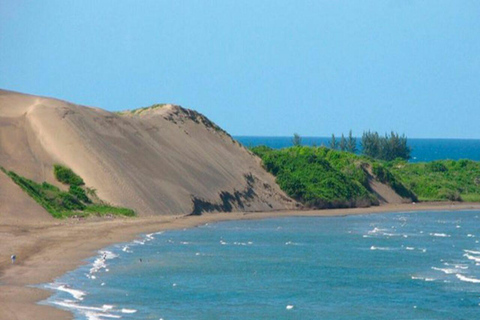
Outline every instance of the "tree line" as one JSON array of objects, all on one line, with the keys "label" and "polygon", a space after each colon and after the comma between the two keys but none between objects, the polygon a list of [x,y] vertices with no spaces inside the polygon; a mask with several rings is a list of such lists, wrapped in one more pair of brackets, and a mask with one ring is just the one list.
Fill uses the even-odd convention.
[{"label": "tree line", "polygon": [[[407,137],[392,131],[390,134],[387,133],[383,136],[377,132],[367,131],[363,133],[360,144],[362,154],[374,158],[387,161],[391,161],[400,158],[406,160],[410,159],[411,149],[407,143]],[[343,132],[339,140],[333,133],[329,145],[331,149],[344,151],[353,153],[357,153],[357,138],[353,136],[351,129],[346,137]],[[292,141],[293,145],[297,146],[302,144],[302,138],[296,133],[295,133]]]}]

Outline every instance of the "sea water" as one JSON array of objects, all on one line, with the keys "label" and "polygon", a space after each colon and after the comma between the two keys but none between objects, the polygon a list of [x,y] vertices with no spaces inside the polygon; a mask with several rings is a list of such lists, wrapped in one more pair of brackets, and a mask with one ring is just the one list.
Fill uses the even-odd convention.
[{"label": "sea water", "polygon": [[[451,159],[451,160],[466,159],[480,161],[480,140],[476,139],[466,140],[468,139],[408,139],[408,144],[412,149],[410,162],[423,162],[436,160]],[[288,147],[293,145],[292,141],[292,137],[276,137],[254,136],[236,136],[235,138],[245,146],[250,147],[261,145],[265,145],[275,149]],[[302,137],[302,144],[306,145],[329,146],[331,138],[323,137]],[[361,150],[360,139],[357,139],[357,148]]]},{"label": "sea water", "polygon": [[74,312],[77,319],[355,319],[479,319],[480,312],[480,211],[463,211],[459,212],[423,212],[378,214],[338,217],[303,217],[281,218],[252,221],[237,221],[209,224],[190,229],[160,232],[141,236],[133,242],[114,245],[99,251],[97,256],[87,260],[87,264],[61,277],[46,286],[56,292],[44,303]]}]

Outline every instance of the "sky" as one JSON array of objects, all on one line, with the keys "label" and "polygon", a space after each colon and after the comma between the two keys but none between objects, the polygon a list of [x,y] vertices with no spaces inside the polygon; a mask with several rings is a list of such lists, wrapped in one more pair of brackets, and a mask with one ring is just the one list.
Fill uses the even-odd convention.
[{"label": "sky", "polygon": [[0,0],[0,88],[62,99],[84,105],[100,107],[112,111],[148,106],[155,103],[175,103],[201,112],[233,135],[290,136],[295,132],[303,136],[327,136],[352,130],[357,136],[366,130],[404,133],[410,138],[480,138],[480,1],[440,1],[387,0],[247,1],[125,1],[50,1]]}]

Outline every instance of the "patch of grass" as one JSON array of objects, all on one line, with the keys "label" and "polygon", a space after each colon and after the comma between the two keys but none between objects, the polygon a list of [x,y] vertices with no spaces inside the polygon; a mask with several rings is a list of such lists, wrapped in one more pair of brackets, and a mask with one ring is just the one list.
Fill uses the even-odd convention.
[{"label": "patch of grass", "polygon": [[460,160],[456,161],[450,160],[442,160],[426,163],[414,163],[398,162],[390,164],[390,171],[400,179],[405,185],[416,193],[420,199],[432,201],[452,200],[461,201],[480,201],[480,162],[469,160]]},{"label": "patch of grass", "polygon": [[19,175],[12,171],[8,171],[3,168],[0,168],[7,175],[23,190],[55,218],[62,218],[75,216],[84,217],[90,215],[97,215],[101,216],[108,215],[113,215],[134,216],[135,212],[129,208],[116,207],[106,204],[96,197],[95,189],[86,188],[86,190],[80,185],[84,184],[83,180],[70,169],[56,164],[54,168],[55,175],[59,181],[70,185],[68,192],[63,191],[57,187],[46,182],[38,183]]},{"label": "patch of grass", "polygon": [[85,184],[82,178],[80,177],[69,168],[59,164],[55,164],[54,167],[54,174],[56,179],[60,182],[68,185],[75,186],[81,186]]},{"label": "patch of grass", "polygon": [[130,110],[120,111],[115,112],[116,114],[123,115],[129,115],[127,114],[134,115],[139,115],[148,110],[154,110],[156,109],[165,107],[167,104],[153,104],[153,105],[145,107]]},{"label": "patch of grass", "polygon": [[117,207],[111,206],[107,204],[95,204],[93,205],[87,206],[85,210],[84,211],[91,214],[95,214],[100,216],[109,215],[120,215],[127,216],[132,217],[130,216],[135,216],[135,212],[131,209],[121,207]]}]

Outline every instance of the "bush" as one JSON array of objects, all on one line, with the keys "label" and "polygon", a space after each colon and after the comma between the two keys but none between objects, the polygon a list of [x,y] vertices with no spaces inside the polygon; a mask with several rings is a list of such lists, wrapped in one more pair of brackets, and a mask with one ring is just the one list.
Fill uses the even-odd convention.
[{"label": "bush", "polygon": [[262,158],[264,167],[270,172],[276,176],[276,180],[280,187],[291,197],[310,207],[319,208],[352,206],[356,203],[364,203],[371,204],[376,203],[375,197],[369,193],[365,186],[367,182],[367,176],[362,167],[363,163],[361,158],[353,154],[324,148],[296,146],[280,150],[276,150],[265,147],[252,148],[252,151]]},{"label": "bush", "polygon": [[81,187],[73,185],[69,187],[69,193],[71,194],[81,201],[85,203],[91,203],[91,201],[86,194],[85,190]]},{"label": "bush", "polygon": [[450,160],[440,160],[428,163],[411,163],[400,166],[392,166],[390,169],[398,179],[411,188],[418,196],[421,200],[447,200],[458,201],[462,200],[469,201],[477,201],[480,197],[480,187],[479,180],[476,178],[480,176],[480,163],[469,160],[460,160],[456,161]]},{"label": "bush", "polygon": [[71,169],[59,164],[55,164],[54,167],[54,174],[56,179],[60,182],[68,185],[75,186],[79,186],[84,185],[84,183],[83,179],[73,172]]},{"label": "bush", "polygon": [[[103,203],[99,204],[93,204],[91,199],[87,195],[86,191],[79,185],[80,181],[83,185],[83,180],[69,169],[64,167],[57,166],[56,171],[56,176],[59,171],[62,180],[72,183],[68,192],[62,191],[57,187],[45,182],[40,184],[19,175],[11,171],[2,170],[21,188],[39,204],[53,216],[59,218],[74,216],[85,216],[91,214],[104,215],[108,214],[115,215],[134,216],[135,212],[131,209],[111,206]],[[100,202],[95,193],[95,189],[87,188],[88,193],[96,198]]]}]

